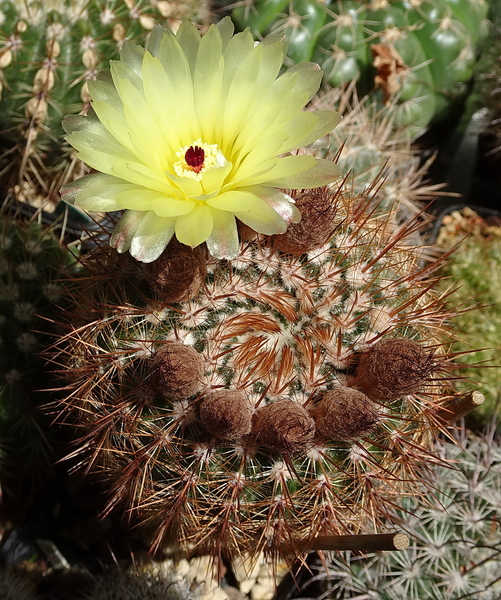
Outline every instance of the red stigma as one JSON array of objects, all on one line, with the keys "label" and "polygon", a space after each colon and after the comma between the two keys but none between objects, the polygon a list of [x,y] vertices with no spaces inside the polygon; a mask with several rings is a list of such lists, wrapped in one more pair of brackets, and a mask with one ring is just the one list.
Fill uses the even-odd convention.
[{"label": "red stigma", "polygon": [[199,173],[203,167],[205,155],[203,148],[196,146],[190,146],[185,154],[185,159],[186,163],[195,173]]}]

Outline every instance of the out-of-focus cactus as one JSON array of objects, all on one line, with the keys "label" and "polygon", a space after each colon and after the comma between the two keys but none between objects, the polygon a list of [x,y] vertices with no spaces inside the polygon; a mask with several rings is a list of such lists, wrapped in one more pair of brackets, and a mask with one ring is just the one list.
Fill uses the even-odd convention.
[{"label": "out-of-focus cactus", "polygon": [[34,477],[47,470],[53,458],[48,427],[49,419],[40,408],[48,398],[38,391],[50,386],[44,359],[38,355],[52,343],[55,330],[54,323],[63,293],[62,278],[69,273],[72,258],[51,231],[35,222],[17,221],[12,217],[3,213],[0,217],[0,436],[3,468],[15,478],[24,473],[29,473]]}]

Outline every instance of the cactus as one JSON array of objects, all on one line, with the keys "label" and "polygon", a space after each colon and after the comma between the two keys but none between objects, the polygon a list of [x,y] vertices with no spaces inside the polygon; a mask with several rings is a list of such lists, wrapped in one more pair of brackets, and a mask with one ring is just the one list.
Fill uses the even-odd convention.
[{"label": "cactus", "polygon": [[35,584],[30,574],[25,571],[20,569],[18,570],[11,567],[0,567],[0,597],[4,600],[36,600],[37,597],[35,589]]},{"label": "cactus", "polygon": [[203,583],[189,582],[170,572],[162,572],[154,573],[137,568],[129,572],[125,572],[117,569],[112,570],[101,576],[96,577],[92,591],[85,595],[83,600],[193,600],[205,598]]},{"label": "cactus", "polygon": [[31,569],[8,567],[0,567],[0,597],[4,600],[41,600],[48,597],[48,592],[50,588],[50,597],[70,597],[82,600],[193,600],[205,598],[203,583],[192,582],[179,576],[172,570],[158,570],[153,572],[137,567],[128,571],[116,567],[108,570],[104,574],[92,575],[76,570],[60,573],[53,583],[42,583],[43,579],[50,579],[46,569],[35,569],[32,565]]},{"label": "cactus", "polygon": [[438,413],[454,396],[449,380],[454,357],[449,348],[448,312],[431,289],[435,283],[425,276],[437,265],[420,268],[420,257],[406,237],[416,225],[412,223],[395,231],[392,215],[375,214],[368,199],[337,189],[321,188],[295,195],[303,219],[280,235],[262,237],[241,226],[238,257],[231,262],[208,257],[203,246],[192,249],[172,241],[158,260],[146,265],[114,252],[103,243],[83,260],[85,276],[70,286],[69,332],[55,346],[53,360],[60,368],[67,397],[59,406],[60,419],[73,424],[80,433],[75,449],[83,464],[106,480],[111,491],[107,511],[122,503],[138,519],[155,527],[153,548],[175,538],[184,551],[205,552],[213,556],[265,553],[289,557],[301,554],[318,535],[365,531],[368,521],[380,522],[396,497],[417,492],[417,465],[429,459],[429,441],[446,426]]},{"label": "cactus", "polygon": [[[374,97],[368,96],[360,99],[354,85],[347,88],[337,88],[324,91],[312,101],[315,109],[335,109],[343,116],[342,121],[330,132],[326,145],[325,156],[337,161],[342,173],[348,176],[348,186],[352,187],[359,193],[367,193],[370,189],[376,210],[393,211],[398,222],[405,222],[421,213],[425,204],[440,195],[444,184],[430,183],[425,179],[428,168],[433,162],[434,156],[423,162],[421,153],[412,146],[410,133],[408,127],[399,127],[396,123],[396,113],[391,105],[379,107]],[[372,185],[377,180],[377,186]]]},{"label": "cactus", "polygon": [[[479,438],[462,432],[459,445],[444,443],[438,447],[437,456],[439,460],[432,468],[428,479],[435,492],[426,502],[419,502],[414,498],[406,498],[401,509],[393,511],[393,518],[402,523],[415,539],[406,554],[387,553],[362,557],[331,555],[327,563],[335,599],[368,598],[375,600],[388,600],[392,598],[411,598],[415,600],[458,600],[463,597],[478,600],[497,600],[501,594],[501,533],[499,527],[501,515],[501,499],[499,483],[501,475],[501,449],[498,441],[489,434]],[[319,569],[320,577],[325,577],[324,564]],[[452,464],[455,468],[449,469],[446,464]]]},{"label": "cactus", "polygon": [[144,40],[156,22],[176,28],[181,19],[188,18],[199,24],[207,24],[210,14],[208,1],[180,0],[175,2],[142,0],[115,0],[104,2],[92,0],[53,0],[49,2],[34,0],[1,0],[0,5],[0,133],[0,187],[12,191],[17,198],[33,202],[37,200],[53,211],[61,185],[84,172],[84,167],[73,155],[72,149],[63,141],[62,118],[69,113],[79,113],[88,109],[89,99],[86,81],[94,79],[99,71],[108,68],[108,61],[116,56],[124,40],[131,39]]},{"label": "cactus", "polygon": [[2,445],[2,464],[6,471],[2,473],[2,478],[7,474],[17,479],[21,474],[30,473],[32,477],[47,471],[53,457],[47,429],[48,419],[39,408],[48,400],[37,391],[49,386],[44,360],[38,354],[51,343],[54,332],[53,320],[63,294],[62,278],[68,273],[72,260],[51,231],[35,222],[20,222],[3,213],[0,217],[0,236],[1,258],[0,283],[0,441]]},{"label": "cactus", "polygon": [[[474,353],[469,353],[458,359],[465,365],[465,377],[471,376],[475,371],[477,379],[481,382],[479,389],[486,397],[485,403],[471,415],[467,425],[471,428],[481,428],[493,419],[501,418],[501,399],[498,369],[496,367],[501,347],[499,342],[501,329],[500,299],[501,289],[501,244],[498,217],[484,219],[467,207],[461,210],[453,211],[442,219],[441,226],[436,242],[437,246],[447,250],[459,243],[461,244],[441,270],[444,277],[444,289],[452,279],[459,288],[450,301],[450,307],[458,313],[456,324],[461,334],[462,340],[457,349],[467,352],[471,346],[482,349]],[[474,311],[463,311],[473,300],[480,308]],[[469,363],[476,365],[468,368]]]},{"label": "cactus", "polygon": [[334,88],[357,79],[360,92],[364,94],[378,87],[379,98],[385,102],[394,97],[398,98],[397,119],[399,124],[411,126],[416,136],[430,123],[446,116],[456,102],[465,95],[466,85],[472,74],[477,46],[487,32],[487,2],[483,0],[419,0],[408,2],[390,0],[340,1],[300,0],[247,0],[232,10],[232,18],[239,28],[250,27],[255,36],[263,36],[271,32],[284,32],[290,40],[288,56],[293,63],[308,60],[318,62],[324,70],[327,82]]}]

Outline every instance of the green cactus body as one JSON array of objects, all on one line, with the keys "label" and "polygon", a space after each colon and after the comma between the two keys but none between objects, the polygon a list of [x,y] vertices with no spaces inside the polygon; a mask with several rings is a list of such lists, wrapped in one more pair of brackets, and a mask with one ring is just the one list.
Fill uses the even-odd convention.
[{"label": "green cactus body", "polygon": [[464,95],[467,81],[471,78],[478,44],[485,36],[487,29],[487,3],[483,0],[418,0],[414,2],[375,0],[365,2],[298,0],[293,2],[257,0],[234,9],[231,15],[240,29],[249,26],[255,35],[262,36],[274,31],[282,31],[290,38],[289,57],[294,62],[312,60],[320,64],[330,85],[336,87],[357,80],[361,94],[373,91],[374,83],[384,91],[377,93],[386,101],[394,95],[398,98],[398,124],[412,126],[414,134],[418,134],[432,121],[445,117],[453,104]]},{"label": "green cactus body", "polygon": [[385,553],[362,558],[331,556],[329,567],[332,571],[332,584],[338,598],[370,598],[374,600],[388,600],[392,598],[411,598],[415,600],[458,600],[463,597],[478,600],[497,600],[501,593],[501,564],[498,557],[501,547],[501,534],[499,526],[501,515],[501,498],[499,484],[501,473],[501,450],[498,441],[489,436],[482,438],[465,436],[460,441],[461,447],[448,443],[439,448],[440,460],[454,464],[454,470],[437,463],[428,476],[434,494],[429,503],[421,503],[411,498],[405,499],[402,509],[393,514],[414,538],[407,553]]},{"label": "green cactus body", "polygon": [[39,475],[50,467],[52,452],[47,430],[48,421],[40,408],[48,399],[37,391],[49,386],[44,360],[38,354],[52,343],[53,320],[64,291],[61,279],[69,270],[71,260],[52,233],[34,222],[28,223],[17,222],[7,216],[0,216],[0,415],[0,440],[4,453],[1,463],[8,473],[17,478],[22,473],[28,472]]},{"label": "green cactus body", "polygon": [[[448,316],[418,267],[419,256],[405,237],[412,227],[396,232],[388,215],[376,217],[365,200],[322,189],[297,197],[303,220],[281,235],[265,239],[251,237],[243,229],[240,253],[234,261],[207,260],[203,249],[171,244],[157,262],[147,266],[102,248],[85,260],[86,277],[72,286],[71,331],[59,343],[54,361],[67,366],[64,378],[70,392],[60,414],[82,431],[78,447],[89,467],[106,479],[112,491],[109,508],[123,502],[142,520],[156,524],[155,546],[172,537],[185,549],[214,555],[265,552],[271,555],[297,555],[318,535],[364,530],[366,517],[379,522],[393,496],[415,492],[414,461],[426,460],[428,444],[440,426],[435,412],[450,400],[447,376],[450,361],[443,343]],[[370,357],[377,349],[392,376],[385,385],[372,370]],[[404,357],[409,351],[414,357],[409,364]],[[409,365],[420,365],[418,376]]]},{"label": "green cactus body", "polygon": [[69,113],[78,113],[87,108],[90,100],[86,82],[95,78],[98,72],[109,67],[109,60],[115,58],[124,40],[129,39],[144,41],[156,22],[175,28],[184,17],[200,24],[208,22],[209,12],[207,3],[184,0],[179,2],[119,0],[104,2],[89,0],[54,0],[50,2],[2,0],[0,4],[0,114],[2,186],[6,189],[18,186],[14,193],[32,196],[42,193],[46,204],[57,200],[59,187],[81,166],[71,157],[72,151],[63,141],[62,118]]}]

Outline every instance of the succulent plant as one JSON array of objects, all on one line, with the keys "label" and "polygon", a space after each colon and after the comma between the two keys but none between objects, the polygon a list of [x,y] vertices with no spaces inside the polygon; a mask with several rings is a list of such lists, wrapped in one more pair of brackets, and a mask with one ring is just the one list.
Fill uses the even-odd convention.
[{"label": "succulent plant", "polygon": [[[2,600],[41,600],[48,597],[71,597],[77,600],[193,600],[204,597],[204,583],[192,582],[174,573],[174,570],[159,569],[155,572],[137,567],[127,571],[117,567],[100,574],[93,574],[70,570],[49,584],[41,584],[44,578],[43,569],[29,568],[0,567],[0,593]],[[45,580],[49,577],[45,573]]]},{"label": "succulent plant", "polygon": [[51,344],[54,331],[54,319],[63,295],[62,278],[68,274],[72,260],[52,231],[34,222],[17,221],[11,215],[3,214],[0,218],[0,338],[1,342],[0,361],[0,441],[2,448],[2,466],[14,477],[27,472],[35,476],[48,469],[52,459],[52,451],[47,428],[49,420],[40,408],[48,399],[38,391],[50,385],[44,361],[38,354]]},{"label": "succulent plant", "polygon": [[421,266],[420,256],[406,238],[416,223],[395,230],[391,215],[374,213],[367,198],[334,189],[320,188],[294,195],[303,219],[282,234],[264,237],[241,226],[239,253],[232,262],[209,257],[203,245],[193,249],[172,241],[158,261],[147,264],[136,262],[127,254],[119,255],[103,243],[82,260],[85,275],[70,285],[69,331],[56,345],[52,360],[59,366],[67,397],[59,406],[60,419],[73,424],[79,432],[75,450],[85,468],[99,474],[111,488],[107,511],[120,504],[155,529],[153,548],[174,538],[184,550],[234,556],[243,553],[294,556],[306,550],[317,536],[365,531],[369,522],[380,523],[397,497],[419,491],[417,465],[432,458],[428,448],[435,435],[446,427],[443,415],[454,395],[449,379],[454,357],[449,345],[448,311],[431,289],[435,281],[427,276],[437,265]]},{"label": "succulent plant", "polygon": [[0,567],[0,595],[3,600],[36,600],[37,597],[35,589],[35,585],[31,577],[26,571],[19,569],[19,570],[9,567]]},{"label": "succulent plant", "polygon": [[[328,560],[328,570],[331,580],[327,586],[333,590],[328,596],[337,600],[360,598],[375,600],[388,600],[392,598],[409,598],[413,600],[455,600],[470,598],[477,600],[497,600],[501,594],[501,532],[499,526],[501,515],[501,449],[498,441],[490,433],[479,438],[463,431],[457,444],[442,442],[437,449],[437,463],[430,469],[429,481],[435,492],[424,502],[411,498],[404,499],[402,507],[393,511],[392,516],[414,538],[407,553],[386,553],[362,557],[331,555]],[[325,564],[319,567],[319,577],[325,577]]]},{"label": "succulent plant", "polygon": [[125,572],[115,569],[95,578],[95,582],[92,591],[84,596],[84,600],[194,600],[202,596],[203,584],[194,585],[192,590],[188,582],[170,573],[153,573],[137,568],[129,572]]},{"label": "succulent plant", "polygon": [[360,98],[353,84],[347,88],[339,88],[324,90],[313,100],[313,106],[319,110],[333,108],[342,115],[342,120],[328,135],[324,148],[319,151],[337,162],[343,175],[347,176],[347,186],[361,194],[370,194],[376,210],[389,211],[394,214],[397,222],[404,222],[422,213],[424,206],[442,193],[443,184],[429,182],[425,177],[434,159],[433,155],[424,162],[421,151],[412,145],[412,137],[408,127],[397,125],[393,102],[381,107],[372,95]]},{"label": "succulent plant", "polygon": [[84,171],[84,167],[73,155],[72,149],[63,141],[62,118],[69,113],[77,114],[87,109],[89,104],[87,82],[96,78],[99,71],[108,67],[108,61],[116,56],[124,40],[145,40],[156,22],[176,29],[181,19],[189,19],[201,25],[207,24],[210,15],[209,4],[206,0],[181,0],[173,2],[162,0],[113,0],[104,2],[93,0],[53,0],[46,2],[35,0],[1,0],[0,5],[0,153],[0,186],[5,190],[12,190],[16,198],[42,202],[49,210],[59,199],[58,193],[61,185]]},{"label": "succulent plant", "polygon": [[385,102],[394,97],[398,99],[396,110],[399,124],[411,126],[415,135],[421,133],[430,122],[444,117],[458,99],[463,97],[472,72],[478,45],[488,31],[486,17],[488,6],[486,0],[418,0],[411,2],[389,0],[341,1],[295,0],[246,0],[235,7],[231,14],[238,27],[242,29],[248,26],[256,36],[263,36],[273,32],[283,32],[290,40],[288,55],[292,63],[308,60],[318,62],[324,70],[327,82],[334,88],[356,80],[362,94],[378,89],[379,98]]},{"label": "succulent plant", "polygon": [[[461,336],[456,348],[467,353],[457,360],[465,365],[464,373],[465,377],[473,376],[478,380],[480,391],[485,395],[486,401],[478,410],[472,413],[468,422],[469,427],[482,428],[493,419],[500,420],[501,414],[501,393],[497,363],[501,348],[499,343],[501,326],[500,302],[501,286],[501,230],[499,217],[493,216],[484,219],[467,207],[453,211],[442,219],[436,245],[447,250],[459,243],[457,249],[445,264],[441,272],[444,277],[443,289],[452,285],[458,288],[449,303],[451,309],[457,311],[456,325]],[[474,302],[479,308],[473,311],[464,310]],[[471,347],[479,349],[475,352],[467,352]],[[458,386],[459,390],[463,384],[460,380]]]}]

